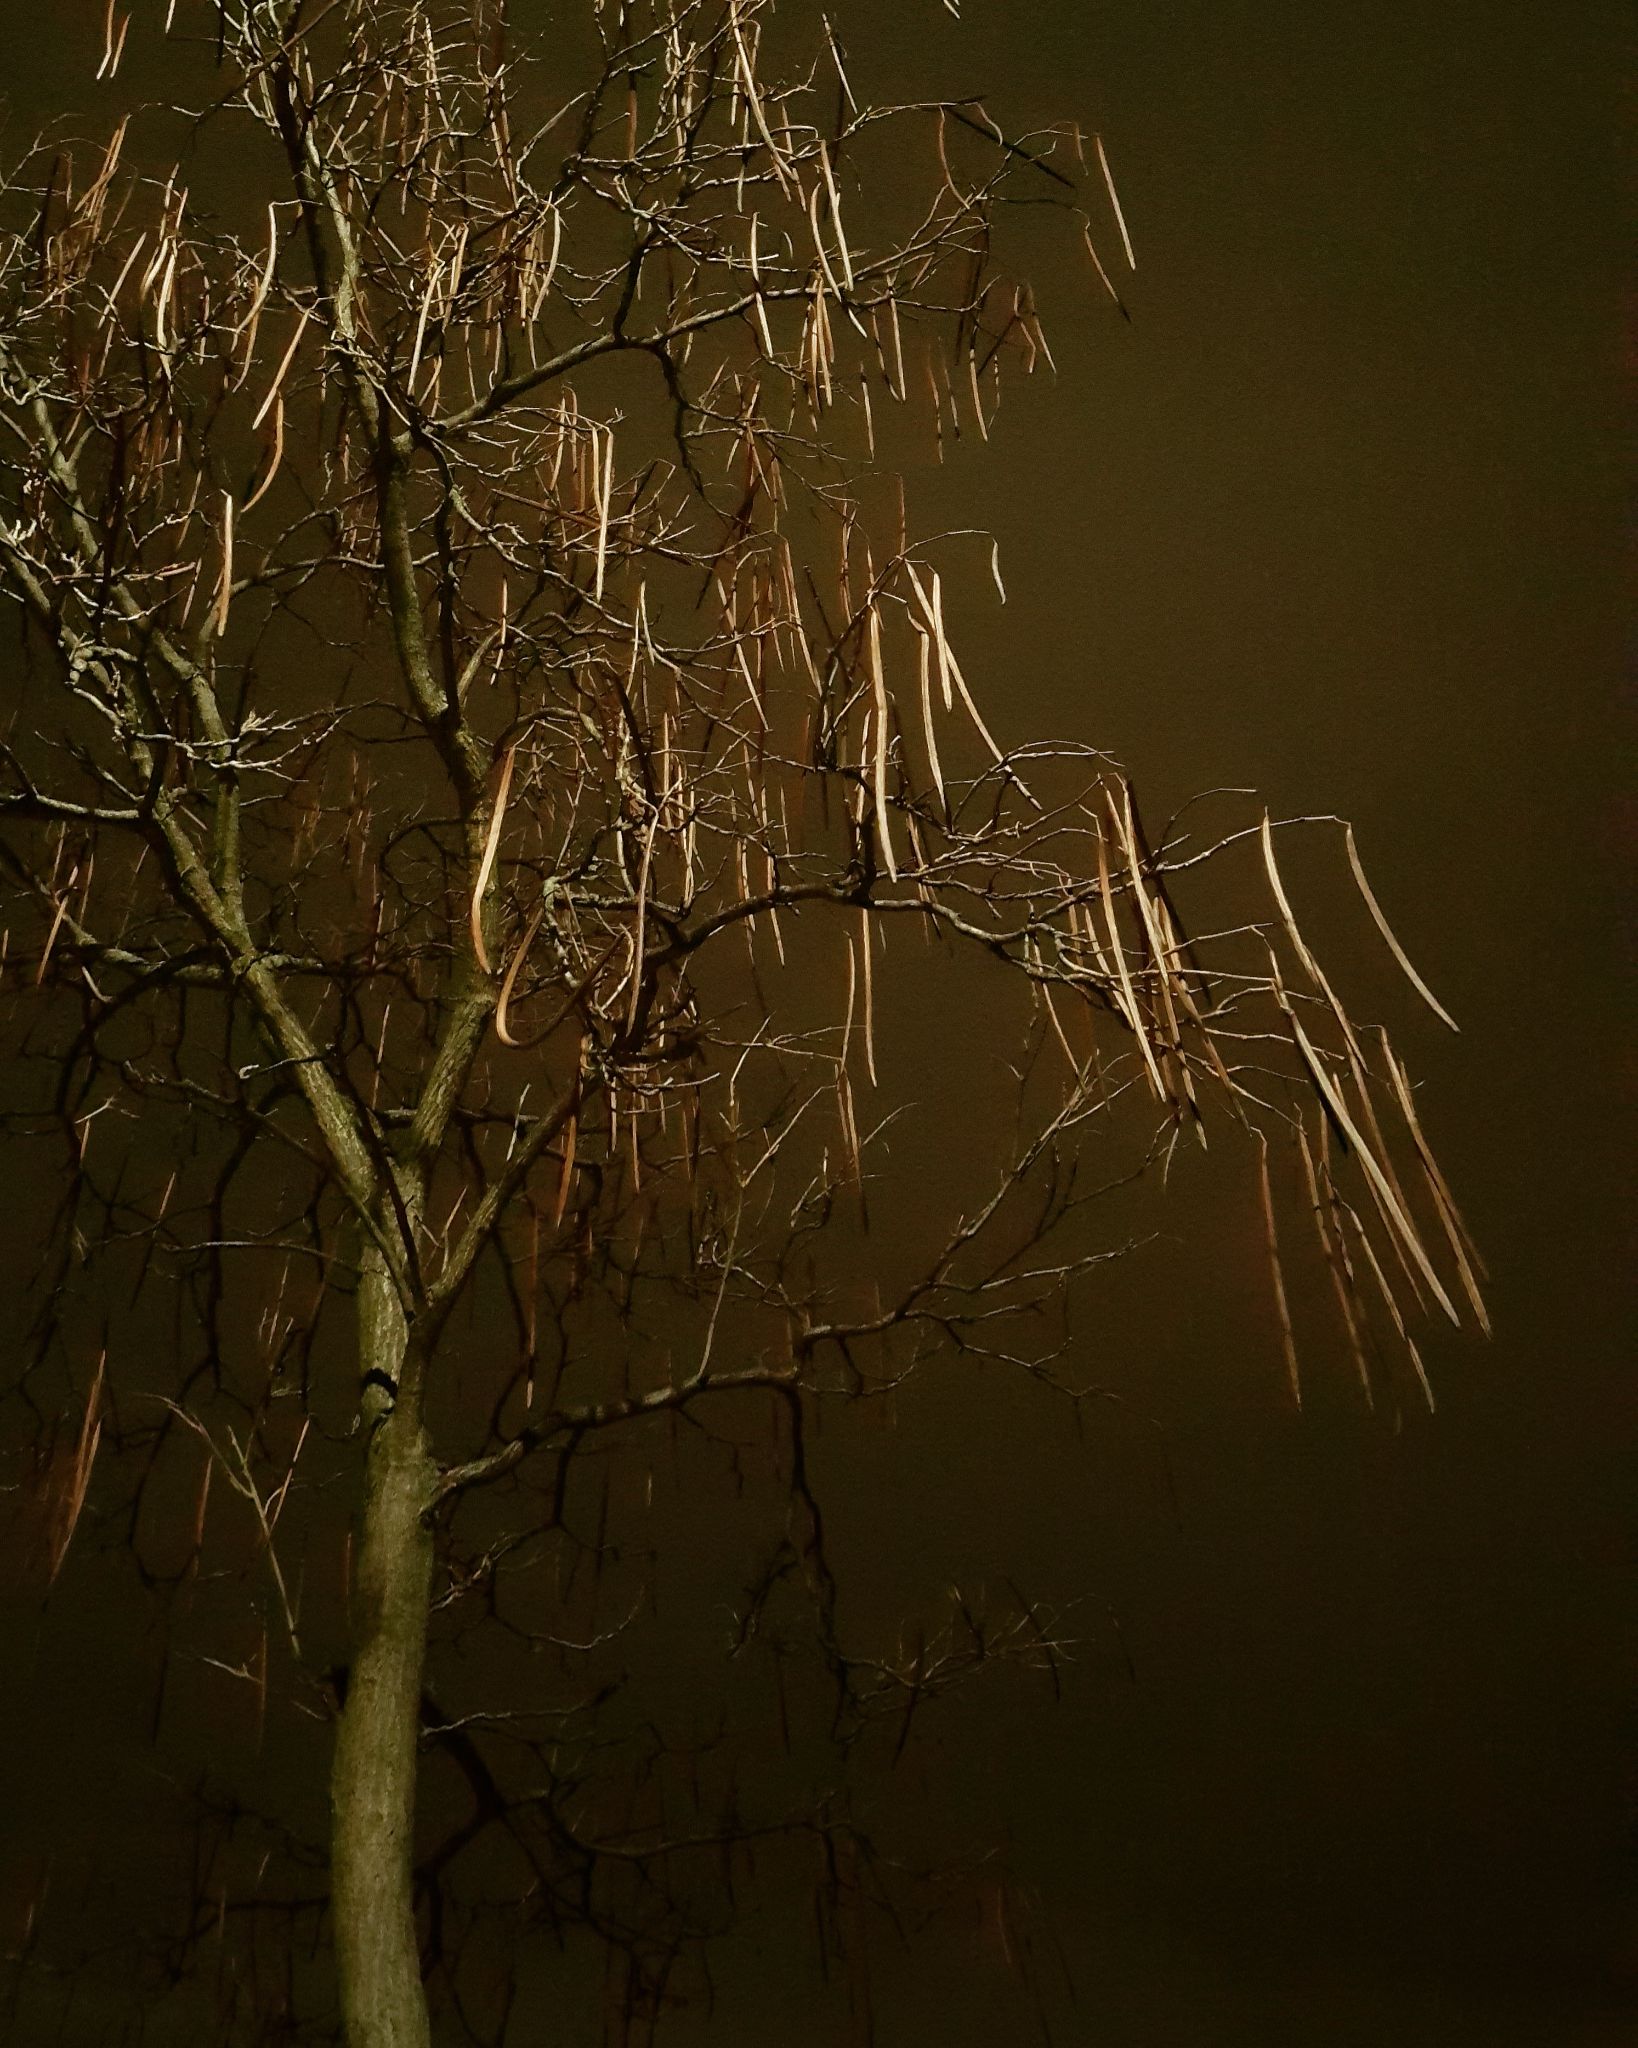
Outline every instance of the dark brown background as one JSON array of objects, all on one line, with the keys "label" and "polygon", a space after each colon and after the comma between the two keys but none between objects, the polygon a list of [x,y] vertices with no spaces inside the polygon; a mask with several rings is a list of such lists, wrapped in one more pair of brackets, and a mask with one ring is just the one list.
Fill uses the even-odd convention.
[{"label": "dark brown background", "polygon": [[[1126,328],[1076,267],[1042,283],[1060,378],[1013,391],[992,446],[912,481],[926,517],[988,521],[1000,536],[1011,606],[976,606],[966,630],[1007,733],[1058,728],[1119,752],[1154,808],[1205,784],[1255,783],[1277,809],[1347,813],[1406,946],[1464,1025],[1460,1040],[1407,1028],[1430,1123],[1494,1274],[1495,1344],[1436,1348],[1437,1417],[1367,1418],[1349,1393],[1346,1361],[1315,1350],[1306,1416],[1287,1411],[1250,1233],[1185,1189],[1169,1224],[1197,1262],[1197,1287],[1118,1277],[1085,1352],[1165,1430],[1170,1488],[1146,1428],[1101,1424],[1089,1447],[1053,1440],[1040,1408],[997,1419],[938,1403],[879,1455],[835,1472],[853,1572],[880,1594],[1006,1565],[1060,1596],[1088,1593],[1087,1646],[1056,1715],[1038,1694],[999,1695],[952,1726],[930,1765],[957,1833],[1005,1835],[1073,1964],[1079,2004],[1057,2001],[1057,2039],[1143,2048],[1190,2044],[1590,2044],[1629,2039],[1634,1947],[1629,1890],[1632,1465],[1627,1353],[1630,1087],[1616,1060],[1620,997],[1631,987],[1619,920],[1623,501],[1620,103],[1626,10],[1594,0],[1363,0],[1344,9],[1295,0],[971,0],[959,26],[930,0],[840,10],[860,80],[986,90],[1008,118],[1072,116],[1105,133],[1138,253]],[[932,1948],[884,1988],[884,2038],[1002,2040],[1026,2021],[970,1992],[965,1960]],[[0,66],[16,129],[97,94],[55,42],[54,15],[17,8],[0,20]],[[32,1700],[23,1774],[67,1788],[96,1766],[91,1735],[66,1694]],[[776,1957],[723,1958],[790,2041],[807,2040]],[[1409,1026],[1409,1000],[1349,938],[1328,956]],[[1347,903],[1323,861],[1305,881],[1319,919]],[[119,1675],[82,1656],[41,1666],[77,1672],[118,1703]]]}]

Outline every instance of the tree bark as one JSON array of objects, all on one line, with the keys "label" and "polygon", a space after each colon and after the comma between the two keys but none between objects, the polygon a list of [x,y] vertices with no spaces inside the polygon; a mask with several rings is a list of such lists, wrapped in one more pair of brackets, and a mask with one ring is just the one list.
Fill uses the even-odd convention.
[{"label": "tree bark", "polygon": [[370,1432],[353,1572],[353,1654],[332,1771],[332,1910],[346,2048],[430,2048],[430,2026],[421,1977],[412,1885],[413,1843],[420,1694],[431,1594],[432,1538],[427,1520],[437,1471],[420,1420],[419,1386],[404,1385],[396,1402],[385,1389],[403,1381],[406,1323],[392,1282],[378,1258],[366,1253],[358,1300],[363,1409]]}]

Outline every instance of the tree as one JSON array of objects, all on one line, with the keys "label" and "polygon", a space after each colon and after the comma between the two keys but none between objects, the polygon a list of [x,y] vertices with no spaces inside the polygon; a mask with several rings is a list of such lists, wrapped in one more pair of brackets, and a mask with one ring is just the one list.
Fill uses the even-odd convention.
[{"label": "tree", "polygon": [[[797,1626],[826,1678],[830,1741],[889,1726],[978,1663],[1052,1660],[1055,1624],[1022,1596],[885,1650],[849,1640],[828,1555],[809,1438],[837,1400],[887,1402],[907,1375],[964,1356],[1083,1395],[1067,1339],[1110,1246],[1093,1205],[1208,1132],[1251,1141],[1293,1393],[1297,1366],[1268,1163],[1271,1134],[1297,1160],[1308,1213],[1366,1393],[1404,1369],[1425,1389],[1412,1314],[1482,1315],[1473,1260],[1387,1035],[1356,1028],[1298,929],[1266,816],[1150,832],[1124,774],[1082,741],[1003,743],[950,639],[962,584],[1000,563],[980,532],[914,538],[894,469],[903,412],[987,434],[1005,372],[1048,349],[1033,300],[993,244],[1012,207],[1056,207],[1108,278],[1079,197],[1086,152],[1073,131],[1009,135],[978,102],[870,105],[824,24],[763,0],[592,0],[531,51],[501,9],[418,0],[172,6],[176,102],[85,146],[46,146],[8,184],[0,259],[0,573],[23,624],[3,835],[19,1058],[32,1092],[14,1121],[56,1134],[62,1203],[12,1399],[31,1420],[50,1576],[87,1505],[174,1614],[212,1575],[206,1537],[263,1588],[217,1659],[334,1729],[329,1887],[341,2025],[352,2048],[430,2039],[427,1988],[476,2038],[501,2038],[456,1861],[489,1835],[512,1860],[518,1925],[584,1923],[622,1957],[625,2011],[657,2017],[679,1961],[708,1929],[691,1872],[765,1835],[817,1844],[840,1927],[866,1889],[867,1846],[833,1803],[742,1811],[731,1771],[704,1745],[624,1725],[611,1678],[554,1687],[539,1650],[574,1664],[635,1628],[644,1567],[609,1540],[609,1452],[647,1484],[654,1429],[717,1445],[717,1475],[777,1484],[771,1549],[728,1639],[778,1662]],[[862,1094],[894,983],[946,966],[1017,1051],[1014,1136],[983,1184],[882,1219],[896,1100],[872,1128]],[[295,1830],[269,1836],[287,2025],[333,2017],[295,1959],[327,1905]],[[419,1854],[418,1757],[441,1753],[463,1781],[471,1814]],[[344,1654],[312,1648],[325,1575],[351,1583]],[[1087,204],[1125,237],[1100,144]],[[222,2027],[267,2023],[263,1968]],[[117,72],[130,22],[111,12],[104,70]],[[1191,938],[1186,891],[1219,929]]]}]

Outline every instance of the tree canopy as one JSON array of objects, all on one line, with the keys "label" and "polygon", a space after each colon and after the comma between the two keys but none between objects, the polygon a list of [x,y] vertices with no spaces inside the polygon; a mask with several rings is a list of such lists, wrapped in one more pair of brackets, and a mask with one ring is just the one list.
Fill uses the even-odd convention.
[{"label": "tree canopy", "polygon": [[[426,1997],[476,2039],[501,2039],[517,1981],[482,1944],[486,1915],[527,1941],[581,1926],[622,1959],[617,2003],[655,2020],[766,1840],[821,1859],[832,1942],[877,1880],[824,1766],[753,1813],[722,1743],[623,1708],[622,1672],[656,1566],[623,1525],[680,1428],[711,1451],[689,1469],[772,1502],[723,1654],[804,1655],[825,1692],[829,1759],[884,1727],[902,1745],[920,1699],[998,1656],[1051,1665],[1055,1624],[1021,1593],[878,1644],[849,1638],[808,1443],[828,1403],[879,1401],[935,1361],[1018,1371],[1080,1399],[1074,1318],[1112,1254],[1099,1198],[1215,1136],[1247,1152],[1268,1249],[1272,1337],[1300,1389],[1280,1244],[1306,1225],[1363,1387],[1426,1387],[1415,1319],[1483,1315],[1472,1255],[1387,1032],[1352,1020],[1292,913],[1268,816],[1232,796],[1157,828],[1089,736],[1013,735],[951,623],[1004,569],[983,528],[918,535],[902,478],[908,434],[990,434],[1006,379],[1051,365],[1036,299],[1008,267],[1013,210],[1051,207],[1109,312],[1130,247],[1102,143],[1068,128],[1010,134],[975,100],[870,104],[817,15],[756,0],[589,0],[524,33],[499,4],[181,2],[153,21],[109,10],[107,76],[163,33],[168,97],[89,142],[72,121],[10,168],[0,204],[0,577],[20,626],[1,798],[16,1131],[55,1149],[34,1322],[7,1396],[33,1457],[48,1579],[88,1516],[188,1643],[311,1750],[336,1723],[333,1851],[307,1812],[218,1814],[222,1863],[170,1935],[173,1977],[231,1896],[242,1965],[218,2017],[237,2039],[335,2026],[330,1978],[300,1959],[329,1913],[349,2043],[427,2040]],[[905,1183],[894,1132],[926,1102],[877,1056],[887,1017],[946,1049],[963,1029],[993,1034],[1015,1071],[1005,1147]],[[415,1838],[417,1757],[449,1759],[471,1813]],[[1368,913],[1421,994],[1357,860],[1337,827]]]}]

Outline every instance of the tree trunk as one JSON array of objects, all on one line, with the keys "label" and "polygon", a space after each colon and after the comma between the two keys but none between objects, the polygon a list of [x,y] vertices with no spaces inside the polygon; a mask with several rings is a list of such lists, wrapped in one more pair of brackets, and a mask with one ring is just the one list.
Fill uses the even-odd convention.
[{"label": "tree trunk", "polygon": [[399,1384],[406,1346],[405,1321],[389,1276],[367,1251],[358,1299],[363,1408],[370,1431],[353,1571],[353,1654],[332,1772],[332,1911],[346,2048],[430,2048],[430,2026],[421,1977],[412,1888],[413,1842],[420,1698],[431,1589],[432,1537],[426,1520],[437,1472],[420,1421],[419,1386],[407,1386],[396,1404],[386,1387]]}]

